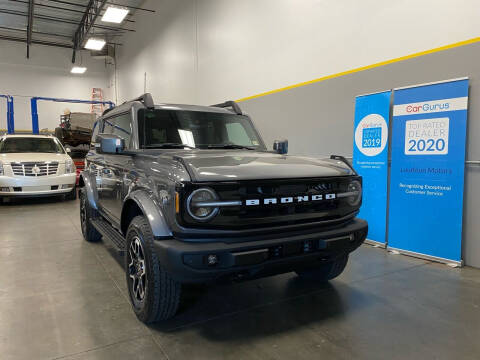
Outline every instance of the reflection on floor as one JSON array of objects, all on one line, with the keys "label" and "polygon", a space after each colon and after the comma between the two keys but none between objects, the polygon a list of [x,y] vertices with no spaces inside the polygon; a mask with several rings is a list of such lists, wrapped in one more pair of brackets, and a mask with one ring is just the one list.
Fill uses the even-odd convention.
[{"label": "reflection on floor", "polygon": [[344,275],[327,284],[317,284],[300,280],[292,273],[255,281],[210,287],[192,286],[188,287],[179,316],[167,322],[147,327],[136,320],[127,299],[122,261],[106,243],[89,244],[82,240],[79,226],[78,201],[61,202],[54,199],[16,201],[0,207],[0,359],[9,359],[296,359],[480,359],[480,271],[472,268],[457,269],[399,255],[393,255],[366,245],[353,254]]}]

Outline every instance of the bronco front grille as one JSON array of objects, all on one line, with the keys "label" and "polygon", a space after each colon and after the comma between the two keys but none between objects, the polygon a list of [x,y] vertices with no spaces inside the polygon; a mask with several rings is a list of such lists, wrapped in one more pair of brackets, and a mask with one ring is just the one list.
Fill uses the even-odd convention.
[{"label": "bronco front grille", "polygon": [[[345,192],[350,182],[358,177],[340,177],[303,179],[292,179],[209,183],[187,184],[184,189],[184,200],[195,188],[204,187],[209,187],[215,190],[221,200],[227,200],[240,201],[242,205],[221,208],[217,216],[205,223],[200,223],[191,218],[185,209],[185,205],[182,201],[181,217],[179,220],[186,226],[190,226],[206,228],[233,229],[245,229],[284,225],[304,224],[321,221],[336,221],[357,210],[359,206],[351,206],[345,198],[336,197],[331,199],[326,198],[326,194],[336,194]],[[325,200],[316,202],[288,203],[272,205],[246,206],[245,199],[259,199],[261,204],[265,198],[278,198],[292,196],[304,196],[307,195],[322,195]]]},{"label": "bronco front grille", "polygon": [[57,173],[59,162],[15,162],[10,164],[14,175],[17,176],[26,176],[30,177],[47,176],[54,175]]}]

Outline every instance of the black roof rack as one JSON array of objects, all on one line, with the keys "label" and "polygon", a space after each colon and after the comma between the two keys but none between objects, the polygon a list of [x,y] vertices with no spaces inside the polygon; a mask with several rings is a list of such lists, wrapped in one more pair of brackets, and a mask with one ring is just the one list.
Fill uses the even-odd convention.
[{"label": "black roof rack", "polygon": [[150,93],[146,93],[142,95],[127,102],[129,102],[138,101],[143,103],[144,106],[148,108],[154,108],[154,104],[153,99]]},{"label": "black roof rack", "polygon": [[212,105],[211,106],[215,107],[226,108],[231,107],[235,113],[239,115],[243,115],[244,114],[240,107],[239,106],[235,101],[226,101],[226,102],[218,104]]}]

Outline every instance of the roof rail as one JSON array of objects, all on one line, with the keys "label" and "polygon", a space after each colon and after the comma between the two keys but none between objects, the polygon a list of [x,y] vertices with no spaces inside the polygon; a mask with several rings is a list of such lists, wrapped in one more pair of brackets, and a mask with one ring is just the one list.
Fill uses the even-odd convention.
[{"label": "roof rail", "polygon": [[154,108],[154,102],[152,97],[150,93],[146,93],[129,101],[138,101],[143,103],[145,107],[150,108]]},{"label": "roof rail", "polygon": [[211,106],[215,107],[226,108],[231,107],[236,114],[240,115],[244,115],[243,111],[241,109],[238,104],[234,101],[226,101],[226,102],[218,104],[212,105]]}]

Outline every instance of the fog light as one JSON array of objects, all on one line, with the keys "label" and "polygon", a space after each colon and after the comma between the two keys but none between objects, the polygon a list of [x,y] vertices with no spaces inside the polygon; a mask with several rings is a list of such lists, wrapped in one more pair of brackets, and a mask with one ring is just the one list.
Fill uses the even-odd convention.
[{"label": "fog light", "polygon": [[209,266],[213,266],[218,264],[218,259],[217,255],[213,254],[209,254],[211,255],[208,255],[207,259],[207,263]]},{"label": "fog light", "polygon": [[3,192],[9,192],[10,190],[10,188],[8,187],[0,187],[0,191]]}]

